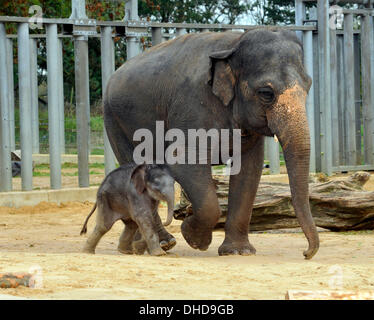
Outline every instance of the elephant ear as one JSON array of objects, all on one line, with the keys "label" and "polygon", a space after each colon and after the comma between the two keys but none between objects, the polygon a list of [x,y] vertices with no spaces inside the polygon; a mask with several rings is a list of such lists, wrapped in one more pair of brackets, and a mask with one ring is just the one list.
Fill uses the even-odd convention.
[{"label": "elephant ear", "polygon": [[146,165],[144,164],[137,166],[132,173],[131,177],[131,181],[133,184],[138,193],[141,194],[145,191],[146,187],[145,178]]},{"label": "elephant ear", "polygon": [[212,91],[222,102],[227,107],[234,97],[234,88],[236,79],[235,78],[232,70],[228,61],[228,58],[234,53],[235,49],[229,49],[231,50],[226,50],[212,53],[210,56],[210,74],[208,82],[212,87]]}]

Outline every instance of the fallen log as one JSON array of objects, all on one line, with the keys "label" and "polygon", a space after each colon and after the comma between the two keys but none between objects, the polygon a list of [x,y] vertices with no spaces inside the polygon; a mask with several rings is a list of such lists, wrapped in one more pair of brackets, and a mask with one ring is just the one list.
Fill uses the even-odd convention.
[{"label": "fallen log", "polygon": [[[359,230],[368,229],[374,229],[374,192],[364,190],[363,186],[370,179],[370,174],[366,172],[357,172],[349,177],[325,182],[318,182],[310,183],[309,188],[309,194],[311,210],[316,226],[335,231]],[[260,183],[255,202],[250,227],[250,231],[261,231],[265,230],[300,227],[295,215],[291,200],[289,185],[282,183]],[[228,198],[229,176],[214,176],[220,208],[222,214],[216,227],[222,227],[226,219],[228,204]],[[174,211],[174,219],[182,220],[193,213],[191,204],[182,190],[180,203],[176,207]]]},{"label": "fallen log", "polygon": [[4,274],[0,274],[0,288],[16,288],[19,286],[34,287],[34,279],[32,274],[26,273],[6,273]]}]

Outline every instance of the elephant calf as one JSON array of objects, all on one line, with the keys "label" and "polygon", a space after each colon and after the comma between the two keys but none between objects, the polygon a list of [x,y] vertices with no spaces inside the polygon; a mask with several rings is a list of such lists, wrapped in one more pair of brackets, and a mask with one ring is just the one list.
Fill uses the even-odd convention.
[{"label": "elephant calf", "polygon": [[81,231],[81,235],[87,232],[87,224],[90,217],[97,207],[96,225],[93,232],[88,238],[83,251],[89,253],[95,253],[95,249],[99,241],[104,234],[109,231],[113,224],[118,220],[122,220],[126,226],[119,239],[118,249],[121,253],[130,254],[143,254],[146,248],[151,255],[163,255],[176,244],[175,238],[165,230],[158,214],[158,207],[160,199],[166,201],[168,206],[168,216],[165,225],[170,224],[173,216],[174,196],[174,180],[170,175],[166,166],[152,165],[144,165],[128,164],[121,166],[110,173],[104,180],[100,186],[97,195],[97,201],[88,216]]}]

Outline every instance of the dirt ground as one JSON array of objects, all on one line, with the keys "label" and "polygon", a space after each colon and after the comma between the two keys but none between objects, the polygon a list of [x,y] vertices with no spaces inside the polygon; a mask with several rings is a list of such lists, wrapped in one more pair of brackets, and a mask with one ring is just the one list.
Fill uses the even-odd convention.
[{"label": "dirt ground", "polygon": [[[180,232],[180,221],[174,221],[167,229],[177,238],[177,244],[165,257],[123,255],[116,250],[118,239],[123,227],[122,222],[117,222],[109,233],[104,236],[97,248],[97,255],[79,253],[87,237],[78,235],[85,218],[93,204],[73,202],[59,205],[50,203],[42,203],[33,207],[10,208],[0,207],[0,272],[38,272],[42,281],[42,287],[37,289],[22,287],[11,289],[0,289],[0,293],[35,299],[284,299],[287,290],[336,290],[359,291],[374,290],[374,231],[336,233],[324,231],[320,233],[320,250],[311,261],[304,260],[302,253],[307,247],[307,242],[303,234],[297,231],[284,232],[251,233],[248,237],[257,250],[257,254],[253,256],[233,256],[219,257],[217,251],[224,238],[224,231],[214,231],[213,242],[207,251],[196,251],[187,245]],[[88,226],[88,233],[92,232],[95,221],[93,216]],[[371,180],[365,188],[374,190],[374,184]],[[165,219],[166,209],[160,208],[160,213]]]}]

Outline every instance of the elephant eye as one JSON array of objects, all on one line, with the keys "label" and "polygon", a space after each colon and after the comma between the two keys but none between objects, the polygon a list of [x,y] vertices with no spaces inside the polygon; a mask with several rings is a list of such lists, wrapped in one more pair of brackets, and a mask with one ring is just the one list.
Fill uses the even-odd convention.
[{"label": "elephant eye", "polygon": [[264,87],[257,89],[256,93],[262,102],[267,105],[273,103],[275,99],[275,95],[274,91],[271,87],[267,86],[268,87]]}]

